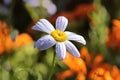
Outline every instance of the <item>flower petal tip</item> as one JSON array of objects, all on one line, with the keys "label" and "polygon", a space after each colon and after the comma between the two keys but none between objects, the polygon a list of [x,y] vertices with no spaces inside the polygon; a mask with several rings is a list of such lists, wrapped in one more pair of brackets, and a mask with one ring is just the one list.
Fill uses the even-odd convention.
[{"label": "flower petal tip", "polygon": [[81,43],[84,45],[86,45],[86,39],[85,41],[84,37],[81,38]]},{"label": "flower petal tip", "polygon": [[86,45],[86,41],[82,35],[81,38],[80,42],[84,45]]},{"label": "flower petal tip", "polygon": [[66,18],[67,20],[67,18],[63,16],[59,16],[58,18],[62,17],[60,18]]},{"label": "flower petal tip", "polygon": [[33,25],[32,30],[36,30],[36,26],[34,26]]},{"label": "flower petal tip", "polygon": [[62,21],[66,22],[67,25],[68,23],[68,19],[67,18],[63,16],[59,16],[58,19],[62,19]]},{"label": "flower petal tip", "polygon": [[39,19],[40,23],[42,21],[46,21],[46,19]]},{"label": "flower petal tip", "polygon": [[64,60],[66,56],[66,53],[63,57],[63,55],[61,56],[57,56],[59,60]]},{"label": "flower petal tip", "polygon": [[76,55],[73,55],[73,56],[78,58],[79,56],[80,58],[80,53]]},{"label": "flower petal tip", "polygon": [[62,58],[60,58],[58,57],[59,60],[64,60],[63,56]]},{"label": "flower petal tip", "polygon": [[86,41],[84,39],[83,45],[86,45]]}]

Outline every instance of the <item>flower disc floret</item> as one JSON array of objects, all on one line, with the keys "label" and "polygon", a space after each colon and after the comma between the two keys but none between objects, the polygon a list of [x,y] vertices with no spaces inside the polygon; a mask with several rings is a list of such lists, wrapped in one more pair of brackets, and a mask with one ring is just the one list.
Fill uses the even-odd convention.
[{"label": "flower disc floret", "polygon": [[59,42],[63,42],[67,40],[67,35],[63,32],[59,30],[55,30],[51,32],[51,36],[57,41]]}]

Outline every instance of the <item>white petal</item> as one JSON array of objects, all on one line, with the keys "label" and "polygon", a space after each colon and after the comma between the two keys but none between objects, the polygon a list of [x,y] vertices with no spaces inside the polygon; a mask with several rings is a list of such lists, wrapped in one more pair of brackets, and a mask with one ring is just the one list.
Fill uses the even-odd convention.
[{"label": "white petal", "polygon": [[67,31],[64,33],[66,33],[68,40],[71,40],[84,44],[85,46],[86,42],[83,36],[79,35],[76,34],[72,32]]},{"label": "white petal", "polygon": [[72,55],[76,57],[80,57],[80,54],[76,47],[75,48],[74,44],[69,41],[67,41],[65,42],[66,48]]},{"label": "white petal", "polygon": [[59,60],[61,60],[65,58],[66,54],[66,47],[64,43],[65,42],[57,42],[56,47],[56,54]]},{"label": "white petal", "polygon": [[58,29],[62,31],[64,31],[66,28],[68,23],[68,19],[63,16],[61,16],[57,18],[56,23],[56,29]]},{"label": "white petal", "polygon": [[50,32],[54,31],[54,28],[50,22],[49,24],[49,21],[45,19],[40,19],[40,21],[35,24],[36,25],[31,28],[34,30],[36,30],[48,33],[52,33]]},{"label": "white petal", "polygon": [[53,46],[53,44],[54,46],[56,42],[52,36],[48,35],[47,35],[45,36],[44,36],[35,42],[34,47],[35,47],[41,50],[44,50]]}]

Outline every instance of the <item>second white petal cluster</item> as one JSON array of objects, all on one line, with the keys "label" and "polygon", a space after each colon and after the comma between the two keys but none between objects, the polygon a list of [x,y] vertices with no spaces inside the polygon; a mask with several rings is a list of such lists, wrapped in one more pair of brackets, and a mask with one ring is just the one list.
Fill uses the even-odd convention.
[{"label": "second white petal cluster", "polygon": [[[48,20],[44,19],[39,19],[41,20],[37,22],[32,28],[33,30],[37,30],[43,32],[48,33],[48,34],[42,37],[35,42],[34,47],[40,49],[40,50],[44,50],[49,48],[55,45],[56,45],[56,50],[55,48],[56,54],[56,55],[60,61],[61,60],[64,59],[66,55],[66,50],[68,50],[73,56],[78,57],[80,56],[80,54],[76,47],[75,46],[70,40],[72,40],[83,44],[84,46],[86,43],[85,38],[80,35],[76,34],[72,32],[66,31],[64,31],[66,28],[68,24],[68,19],[63,16],[59,16],[56,21],[56,29],[53,27],[53,26]],[[61,42],[55,40],[53,36],[51,36],[51,32],[55,31],[54,30],[59,30],[63,32],[67,35],[67,39],[65,41]]]}]

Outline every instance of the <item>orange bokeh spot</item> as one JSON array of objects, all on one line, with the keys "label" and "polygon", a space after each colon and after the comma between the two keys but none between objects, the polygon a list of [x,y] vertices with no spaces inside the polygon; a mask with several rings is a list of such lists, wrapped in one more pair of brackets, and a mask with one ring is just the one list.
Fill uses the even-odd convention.
[{"label": "orange bokeh spot", "polygon": [[120,20],[114,19],[112,21],[113,24],[111,32],[109,30],[108,35],[106,42],[106,45],[111,48],[118,49],[120,49],[120,35],[119,37],[120,31]]},{"label": "orange bokeh spot", "polygon": [[57,76],[56,80],[62,80],[68,77],[70,77],[74,75],[74,72],[70,70],[65,70],[67,71],[62,72],[59,74]]},{"label": "orange bokeh spot", "polygon": [[[67,52],[66,54],[67,54],[65,59],[62,61],[71,69],[67,70],[67,71],[71,72],[66,76],[66,74],[62,74],[63,72],[58,75],[60,75],[65,76],[59,79],[57,77],[57,80],[63,80],[67,78],[72,76],[77,75],[76,80],[118,80],[120,79],[119,75],[120,77],[120,71],[118,67],[117,66],[113,66],[105,62],[104,61],[104,56],[102,54],[94,55],[90,55],[88,49],[85,47],[84,47],[80,50],[81,56],[81,58],[77,58],[73,57],[70,53]],[[64,72],[66,73],[66,71]]]},{"label": "orange bokeh spot", "polygon": [[91,62],[91,57],[89,53],[87,48],[85,47],[83,47],[80,51],[81,56],[80,57],[85,60],[87,65],[90,65],[91,64],[90,60]]},{"label": "orange bokeh spot", "polygon": [[103,68],[99,67],[99,68],[92,69],[89,75],[89,78],[95,80],[101,80],[99,79],[103,80],[103,76],[105,71]]},{"label": "orange bokeh spot", "polygon": [[10,30],[10,26],[9,28],[6,23],[1,21],[0,22],[0,54],[4,54],[2,53],[9,50],[13,47],[13,43],[9,34]]},{"label": "orange bokeh spot", "polygon": [[[86,66],[84,61],[80,58],[76,58],[71,55],[71,54],[67,52],[66,55],[66,57],[63,61],[71,70],[77,73],[82,72],[84,74],[88,73],[87,72]],[[76,65],[77,65],[77,66],[76,67]]]},{"label": "orange bokeh spot", "polygon": [[50,20],[51,23],[54,23],[57,17],[60,16],[64,16],[69,20],[71,21],[79,18],[85,19],[89,19],[88,16],[88,14],[94,10],[95,10],[95,8],[93,4],[84,4],[77,6],[74,10],[70,12],[69,10],[69,12],[67,11],[59,13],[52,17]]},{"label": "orange bokeh spot", "polygon": [[99,54],[95,56],[93,63],[93,67],[96,67],[100,65],[101,64],[102,64],[103,59],[104,61],[104,56],[101,54]]},{"label": "orange bokeh spot", "polygon": [[19,47],[25,44],[29,43],[33,41],[31,37],[26,33],[21,33],[23,34],[17,35],[17,36],[14,42],[11,38],[11,35],[9,34],[11,29],[11,27],[7,27],[9,26],[4,22],[0,21],[0,55],[3,54],[3,53],[8,51],[14,48]]},{"label": "orange bokeh spot", "polygon": [[77,79],[75,80],[86,80],[86,75],[84,75],[84,74],[80,72],[77,76]]},{"label": "orange bokeh spot", "polygon": [[[112,77],[116,80],[117,76],[120,76],[120,72],[117,66],[113,66],[111,72]],[[119,79],[120,79],[120,78],[119,77]]]},{"label": "orange bokeh spot", "polygon": [[18,35],[16,38],[14,45],[15,47],[19,47],[25,44],[29,43],[33,41],[31,37],[27,34],[25,33],[21,33],[23,34]]}]

